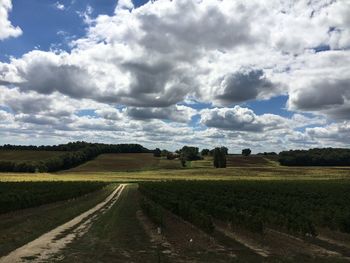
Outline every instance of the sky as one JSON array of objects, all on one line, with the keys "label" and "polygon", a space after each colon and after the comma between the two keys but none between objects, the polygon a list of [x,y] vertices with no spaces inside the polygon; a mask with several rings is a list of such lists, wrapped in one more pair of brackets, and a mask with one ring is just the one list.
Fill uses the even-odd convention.
[{"label": "sky", "polygon": [[58,1],[36,0],[0,0],[0,144],[55,144],[78,140],[109,143],[139,143],[147,147],[174,150],[186,145],[208,148],[226,145],[230,152],[237,153],[248,147],[257,152],[324,147],[350,147],[350,0],[175,0],[139,1],[123,0],[64,0]]}]

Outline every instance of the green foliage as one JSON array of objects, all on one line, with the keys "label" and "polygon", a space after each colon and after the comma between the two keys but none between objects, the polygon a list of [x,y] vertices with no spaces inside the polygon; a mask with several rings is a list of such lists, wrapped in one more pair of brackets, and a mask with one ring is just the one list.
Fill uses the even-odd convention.
[{"label": "green foliage", "polygon": [[161,150],[158,148],[156,148],[153,152],[154,157],[161,157]]},{"label": "green foliage", "polygon": [[219,148],[221,149],[221,151],[226,155],[228,155],[228,148],[223,146]]},{"label": "green foliage", "polygon": [[168,152],[166,156],[167,160],[173,160],[177,158],[178,156],[179,158],[178,154],[175,153],[175,154],[171,152]]},{"label": "green foliage", "polygon": [[153,202],[148,200],[144,198],[143,197],[140,201],[140,205],[143,211],[153,222],[159,226],[165,227],[164,226],[163,212],[161,207]]},{"label": "green foliage", "polygon": [[350,149],[326,148],[314,148],[316,149],[304,150],[298,150],[284,151],[279,154],[279,161],[281,165],[296,166],[350,166]]},{"label": "green foliage", "polygon": [[196,147],[184,146],[181,150],[177,151],[179,152],[180,160],[182,167],[184,167],[186,166],[186,162],[189,161],[200,160],[201,158],[199,155],[199,149]]},{"label": "green foliage", "polygon": [[201,159],[200,158],[199,153],[199,149],[196,147],[184,146],[181,150],[181,154],[179,155],[183,156],[181,157],[187,161],[192,161]]},{"label": "green foliage", "polygon": [[326,227],[344,232],[350,233],[350,182],[342,180],[326,181],[233,181],[229,182],[207,181],[191,181],[145,182],[140,184],[140,189],[144,195],[187,220],[201,227],[210,228],[211,217],[232,223],[233,226],[240,226],[254,232],[262,233],[266,227],[280,229],[293,234],[317,236],[317,227]]},{"label": "green foliage", "polygon": [[220,148],[218,147],[214,149],[213,154],[213,164],[215,168],[226,168],[226,161],[227,149],[226,147],[222,147]]},{"label": "green foliage", "polygon": [[24,182],[0,182],[0,214],[20,209],[28,208],[59,201],[75,198],[99,189],[100,189],[108,184],[100,182]]},{"label": "green foliage", "polygon": [[[209,233],[212,233],[214,229],[214,225],[211,216],[199,209],[189,200],[180,196],[176,196],[172,193],[162,190],[162,188],[149,188],[150,184],[141,184],[139,188],[144,195],[149,198],[154,202],[160,205],[178,215],[184,219],[189,221],[200,228]],[[153,204],[153,209],[154,211],[150,217],[154,217],[158,208]]]},{"label": "green foliage", "polygon": [[210,154],[210,150],[208,149],[202,149],[201,154],[203,156],[208,156]]},{"label": "green foliage", "polygon": [[247,149],[243,149],[242,151],[242,155],[247,156],[249,156],[251,153],[251,151],[248,147]]}]

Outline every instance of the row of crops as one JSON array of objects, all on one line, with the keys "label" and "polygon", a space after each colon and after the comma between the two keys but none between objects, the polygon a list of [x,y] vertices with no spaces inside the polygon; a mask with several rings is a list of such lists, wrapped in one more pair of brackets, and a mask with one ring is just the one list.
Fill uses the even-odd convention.
[{"label": "row of crops", "polygon": [[151,201],[167,209],[207,231],[212,231],[215,219],[230,223],[233,227],[237,226],[242,227],[254,232],[263,233],[266,228],[276,229],[299,235],[317,235],[317,228],[323,227],[344,232],[350,233],[350,182],[343,180],[326,181],[232,181],[228,182],[196,181],[145,182],[140,185],[140,191]]},{"label": "row of crops", "polygon": [[28,208],[54,202],[76,198],[102,188],[108,184],[101,182],[0,182],[0,214],[20,209]]}]

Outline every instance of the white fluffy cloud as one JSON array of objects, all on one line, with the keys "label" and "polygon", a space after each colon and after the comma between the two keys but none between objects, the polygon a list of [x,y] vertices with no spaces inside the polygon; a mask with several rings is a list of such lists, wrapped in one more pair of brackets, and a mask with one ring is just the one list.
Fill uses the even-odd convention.
[{"label": "white fluffy cloud", "polygon": [[12,8],[12,4],[11,0],[1,0],[0,3],[0,40],[3,40],[10,37],[17,37],[21,35],[22,34],[22,30],[17,26],[13,26],[9,20],[9,12],[10,12]]},{"label": "white fluffy cloud", "polygon": [[258,116],[251,110],[247,108],[243,108],[239,106],[235,106],[234,108],[222,108],[206,109],[201,112],[201,123],[208,127],[212,127],[227,130],[240,131],[257,132],[261,132],[267,129],[277,129],[282,127],[286,124],[283,118],[279,116],[270,114],[266,114]]},{"label": "white fluffy cloud", "polygon": [[[179,144],[192,141],[199,144],[203,142],[214,145],[216,141],[229,142],[232,135],[236,136],[238,145],[244,145],[245,141],[254,142],[257,150],[267,144],[275,146],[286,145],[312,145],[316,140],[316,128],[304,128],[311,125],[322,129],[326,123],[326,118],[337,127],[350,116],[350,34],[350,1],[317,0],[303,1],[271,0],[267,1],[221,0],[179,0],[175,1],[165,0],[151,1],[140,7],[135,7],[131,0],[119,0],[113,15],[88,16],[86,36],[71,43],[72,51],[32,51],[7,63],[0,63],[0,110],[4,107],[8,126],[19,125],[25,130],[35,130],[38,124],[46,134],[64,134],[71,138],[76,137],[67,134],[72,131],[83,136],[106,136],[103,138],[127,138],[147,143],[152,140],[167,142],[170,137]],[[286,109],[297,113],[288,118],[272,114],[258,115],[243,105],[246,101],[265,100],[284,94],[289,97]],[[8,13],[11,9],[11,1],[5,0],[0,3],[0,38],[19,35],[22,31],[8,23]],[[197,111],[182,104],[192,100],[213,105],[218,108]],[[193,125],[193,118],[200,113],[200,122]],[[84,110],[89,112],[89,116],[79,113]],[[303,113],[314,114],[307,117]],[[4,20],[7,27],[1,26]]]},{"label": "white fluffy cloud", "polygon": [[295,114],[290,118],[281,117],[281,116],[273,114],[266,114],[258,115],[254,113],[254,111],[248,108],[245,108],[238,106],[231,108],[223,108],[205,109],[200,112],[201,116],[200,122],[205,126],[220,129],[233,131],[256,132],[262,132],[282,130],[291,130],[304,127],[311,125],[321,125],[326,124],[326,120],[324,118],[314,117],[309,117],[299,114]]},{"label": "white fluffy cloud", "polygon": [[326,146],[330,146],[335,147],[333,146],[343,147],[345,143],[346,144],[350,144],[350,122],[348,121],[343,121],[345,122],[331,124],[324,127],[307,128],[306,133],[307,135],[321,143]]},{"label": "white fluffy cloud", "polygon": [[290,86],[288,106],[290,110],[297,110],[313,112],[325,114],[329,116],[333,119],[350,119],[350,114],[350,50],[338,50],[318,53],[306,53],[299,57],[294,66],[294,71],[289,80],[295,85]]},{"label": "white fluffy cloud", "polygon": [[[148,3],[136,9],[130,1],[119,1],[113,16],[101,15],[91,21],[86,37],[73,41],[74,48],[70,53],[64,52],[57,53],[37,51],[31,52],[18,59],[13,59],[11,63],[12,69],[11,74],[21,81],[18,85],[22,91],[33,90],[44,95],[56,92],[75,98],[84,98],[106,103],[112,103],[137,107],[168,107],[184,101],[187,97],[195,97],[200,100],[224,105],[258,99],[267,99],[274,96],[290,93],[294,98],[295,106],[299,109],[295,97],[309,87],[307,83],[301,83],[297,78],[308,70],[307,74],[313,74],[307,67],[299,69],[301,58],[305,58],[304,64],[313,64],[319,55],[309,51],[325,45],[331,48],[347,48],[349,22],[344,10],[350,10],[349,4],[322,0],[309,2],[297,1],[291,5],[283,1],[232,1],[224,0],[196,1],[182,0],[176,1],[162,0]],[[335,68],[323,73],[323,78],[329,78]],[[340,35],[336,44],[334,38],[335,31]],[[317,80],[318,76],[314,73],[313,77]],[[348,55],[346,51],[341,53]]]}]

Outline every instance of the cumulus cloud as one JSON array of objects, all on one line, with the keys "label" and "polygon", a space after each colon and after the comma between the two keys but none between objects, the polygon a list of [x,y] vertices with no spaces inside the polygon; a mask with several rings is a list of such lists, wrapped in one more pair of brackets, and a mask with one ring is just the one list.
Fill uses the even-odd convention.
[{"label": "cumulus cloud", "polygon": [[306,133],[307,135],[316,140],[324,145],[332,147],[343,147],[347,144],[350,144],[350,136],[349,138],[350,130],[350,123],[349,121],[345,121],[340,123],[335,123],[322,127],[307,128]]},{"label": "cumulus cloud", "polygon": [[350,99],[350,79],[322,79],[309,83],[306,89],[302,89],[294,91],[291,95],[289,102],[291,107],[303,110],[324,110],[331,109],[336,106],[343,105],[345,101]]},{"label": "cumulus cloud", "polygon": [[112,120],[116,121],[117,120],[121,120],[122,118],[122,114],[118,109],[111,107],[103,107],[103,108],[95,110],[95,113],[99,116],[103,118],[108,120]]},{"label": "cumulus cloud", "polygon": [[131,0],[118,0],[117,6],[116,9],[115,13],[116,12],[117,12],[121,9],[133,9],[134,7],[134,6]]},{"label": "cumulus cloud", "polygon": [[[182,101],[189,95],[197,91],[201,85],[195,76],[202,67],[195,62],[200,57],[217,50],[231,50],[244,45],[250,46],[256,42],[256,37],[251,33],[248,17],[248,11],[236,4],[215,1],[203,2],[183,1],[164,1],[150,2],[139,8],[131,11],[123,7],[131,8],[131,3],[127,1],[120,1],[117,7],[115,16],[99,15],[89,29],[87,37],[76,41],[75,48],[70,54],[65,52],[57,54],[49,52],[33,51],[19,59],[15,59],[10,63],[14,66],[13,73],[22,80],[20,86],[23,91],[34,90],[39,93],[48,94],[56,91],[69,96],[94,99],[101,102],[122,104],[139,107],[168,107]],[[237,12],[236,16],[232,17],[230,12]],[[179,21],[178,16],[184,18]]]},{"label": "cumulus cloud", "polygon": [[0,3],[0,40],[3,40],[10,37],[17,37],[21,35],[22,34],[22,30],[17,26],[13,26],[9,20],[9,13],[12,9],[12,1],[10,0],[2,0]]},{"label": "cumulus cloud", "polygon": [[176,122],[183,122],[185,123],[191,121],[191,119],[197,112],[197,111],[189,107],[184,106],[180,105],[176,105],[166,108],[141,108],[129,107],[126,111],[127,115],[133,118],[142,120],[153,119],[170,120]]},{"label": "cumulus cloud", "polygon": [[222,108],[206,109],[201,111],[201,123],[207,126],[221,129],[237,131],[260,132],[267,129],[277,129],[285,126],[285,122],[283,118],[279,116],[271,114],[266,114],[259,116],[255,114],[252,110],[247,108],[243,108],[239,106],[235,106],[234,108]]},{"label": "cumulus cloud", "polygon": [[[57,92],[76,98],[86,98],[105,103],[115,103],[137,107],[168,107],[181,102],[191,96],[209,102],[215,101],[223,105],[255,99],[265,99],[288,92],[286,88],[290,83],[284,81],[280,73],[291,68],[295,61],[293,54],[286,56],[290,50],[306,50],[329,44],[332,32],[338,27],[342,36],[346,37],[348,18],[344,16],[339,4],[327,3],[320,5],[317,1],[307,4],[300,0],[289,6],[284,1],[269,3],[238,1],[191,1],[187,0],[173,1],[151,1],[136,9],[131,1],[119,0],[113,16],[101,15],[90,21],[87,36],[72,43],[74,47],[70,53],[62,52],[57,53],[37,51],[30,52],[19,59],[11,60],[12,73],[22,80],[20,86],[23,91],[30,90],[45,94]],[[307,24],[314,26],[307,39],[300,34],[308,30]],[[327,12],[340,15],[336,21]],[[310,39],[306,44],[299,40]],[[349,6],[344,4],[345,10]],[[38,75],[40,71],[46,73]],[[286,37],[293,35],[292,39]]]},{"label": "cumulus cloud", "polygon": [[275,89],[276,84],[274,84],[264,76],[263,70],[259,69],[245,69],[225,76],[221,82],[216,99],[220,101],[225,104],[238,103],[258,98],[258,96],[262,96],[265,94],[273,93]]},{"label": "cumulus cloud", "polygon": [[[182,0],[174,1],[167,0],[151,1],[140,7],[135,6],[131,0],[118,0],[114,15],[100,15],[91,18],[92,8],[81,14],[86,23],[87,31],[85,36],[70,43],[71,51],[45,51],[35,50],[0,65],[0,108],[10,109],[12,113],[5,113],[7,122],[0,131],[23,132],[32,136],[37,131],[54,136],[66,136],[70,138],[103,138],[107,140],[133,140],[147,144],[152,140],[179,144],[189,142],[212,145],[217,141],[226,142],[240,147],[250,142],[258,149],[267,144],[272,147],[302,145],[303,141],[311,144],[318,140],[316,134],[306,126],[326,126],[325,117],[337,127],[345,119],[349,119],[350,111],[349,78],[350,74],[350,22],[349,18],[350,4],[346,1],[313,0],[307,1],[254,0],[250,1],[213,0],[203,1]],[[233,105],[255,100],[265,100],[280,95],[288,95],[287,110],[298,112],[289,118],[271,114],[258,115],[250,109]],[[0,39],[18,35],[22,32],[8,21],[8,13],[11,9],[11,1],[5,0],[0,5]],[[195,101],[201,105],[213,105],[219,108],[201,110],[199,124],[193,124],[192,117],[198,113],[191,108],[179,105],[189,101]],[[89,116],[81,116],[85,109],[90,111]],[[307,112],[315,115],[303,115]]]},{"label": "cumulus cloud", "polygon": [[317,113],[326,115],[331,119],[339,120],[344,119],[349,119],[350,113],[350,80],[348,76],[350,75],[350,51],[330,51],[315,54],[313,53],[308,53],[300,57],[294,66],[296,70],[290,75],[290,80],[294,85],[290,87],[289,93],[288,108],[292,110]]}]

